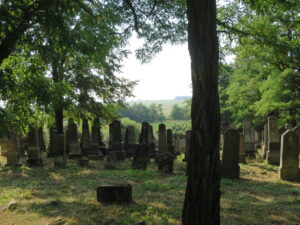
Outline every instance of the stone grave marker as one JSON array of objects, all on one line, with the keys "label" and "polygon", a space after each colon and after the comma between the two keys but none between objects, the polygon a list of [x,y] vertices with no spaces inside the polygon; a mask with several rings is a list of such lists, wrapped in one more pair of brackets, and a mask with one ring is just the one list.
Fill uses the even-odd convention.
[{"label": "stone grave marker", "polygon": [[167,139],[166,134],[166,128],[164,124],[160,124],[159,127],[159,132],[158,149],[158,154],[160,154],[168,151]]},{"label": "stone grave marker", "polygon": [[246,156],[245,149],[244,138],[244,134],[242,134],[244,133],[240,134],[239,147],[239,162],[242,163],[246,163]]},{"label": "stone grave marker", "polygon": [[171,129],[167,129],[167,138],[168,152],[169,152],[175,156],[175,152],[173,140],[173,134]]},{"label": "stone grave marker", "polygon": [[169,152],[162,152],[164,153],[160,153],[157,157],[158,170],[159,172],[168,173],[173,173],[173,167],[174,163],[175,155]]},{"label": "stone grave marker", "polygon": [[42,166],[43,166],[43,162],[41,156],[41,154],[39,146],[39,140],[38,136],[39,132],[38,133],[38,128],[30,127],[28,135],[28,150],[27,155],[28,159],[27,160],[27,164],[29,167]]},{"label": "stone grave marker", "polygon": [[271,116],[269,117],[268,118],[268,149],[266,158],[268,164],[277,165],[279,165],[280,161],[280,139],[279,132],[277,124],[277,119],[275,116]]},{"label": "stone grave marker", "polygon": [[90,149],[88,154],[89,158],[90,159],[94,160],[98,160],[103,159],[103,155],[101,149],[100,151],[100,147],[99,143],[100,143],[99,137],[100,139],[99,131],[100,133],[100,128],[97,122],[94,121],[92,128],[91,139],[91,144]]},{"label": "stone grave marker", "polygon": [[134,156],[132,162],[132,168],[135,169],[141,169],[146,170],[148,162],[149,162],[149,145],[145,144],[138,144],[140,145],[136,145],[136,148]]},{"label": "stone grave marker", "polygon": [[246,155],[251,158],[254,158],[256,153],[255,146],[253,140],[254,140],[252,124],[251,121],[247,120],[245,120],[243,126],[244,139],[245,149]]},{"label": "stone grave marker", "polygon": [[299,170],[299,152],[297,146],[298,148],[298,137],[295,131],[291,130],[287,130],[281,137],[281,144],[280,159],[279,178],[283,180],[290,180],[292,181],[299,180],[300,171]]},{"label": "stone grave marker", "polygon": [[65,139],[63,134],[59,134],[55,136],[56,140],[55,142],[56,144],[56,153],[54,159],[54,166],[58,168],[66,168],[67,166],[67,162],[66,158],[65,149],[64,139]]},{"label": "stone grave marker", "polygon": [[118,120],[114,120],[109,126],[109,147],[108,151],[111,152],[115,152],[117,157],[117,160],[125,160],[125,152],[124,152],[121,140],[122,140],[121,133],[121,122]]},{"label": "stone grave marker", "polygon": [[88,156],[90,149],[91,145],[90,140],[90,134],[88,121],[85,117],[82,121],[82,127],[81,144],[81,158],[79,164],[85,166],[89,164],[89,160]]},{"label": "stone grave marker", "polygon": [[20,139],[18,135],[13,132],[10,132],[10,136],[5,139],[5,144],[7,151],[6,158],[7,156],[7,162],[6,166],[21,166],[19,154],[20,148]]},{"label": "stone grave marker", "polygon": [[72,119],[68,125],[68,129],[67,130],[69,135],[69,139],[68,137],[70,152],[68,153],[68,157],[71,158],[75,158],[79,159],[81,156],[81,150],[80,145],[78,141],[78,132],[76,123],[75,123]]},{"label": "stone grave marker", "polygon": [[135,130],[134,126],[129,126],[126,128],[125,141],[124,146],[124,150],[126,154],[126,157],[131,157],[133,156],[135,152],[136,138],[135,134]]},{"label": "stone grave marker", "polygon": [[239,177],[240,172],[239,163],[239,154],[240,136],[239,132],[235,129],[228,129],[225,134],[224,139],[224,145],[222,157],[222,162],[221,171],[222,177],[232,179],[238,179]]}]

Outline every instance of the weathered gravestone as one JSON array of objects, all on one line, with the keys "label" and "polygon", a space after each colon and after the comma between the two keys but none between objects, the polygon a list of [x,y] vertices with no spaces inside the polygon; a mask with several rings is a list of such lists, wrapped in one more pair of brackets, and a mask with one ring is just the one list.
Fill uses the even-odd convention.
[{"label": "weathered gravestone", "polygon": [[169,152],[162,152],[164,153],[160,153],[157,157],[158,170],[159,172],[168,173],[173,173],[173,167],[174,163],[175,155]]},{"label": "weathered gravestone", "polygon": [[263,138],[263,146],[262,148],[263,152],[263,156],[265,159],[268,151],[268,125],[266,124],[264,125]]},{"label": "weathered gravestone", "polygon": [[148,162],[149,162],[149,145],[145,144],[138,144],[140,145],[136,145],[136,148],[134,156],[132,162],[132,168],[135,169],[141,169],[146,170]]},{"label": "weathered gravestone", "polygon": [[132,189],[131,185],[127,184],[122,184],[124,185],[102,185],[97,188],[97,201],[101,203],[107,204],[112,203],[131,203],[132,201]]},{"label": "weathered gravestone", "polygon": [[266,156],[267,162],[268,164],[277,165],[279,165],[280,161],[280,139],[279,132],[277,124],[277,119],[275,116],[271,116],[269,117],[268,118],[268,145],[267,158]]},{"label": "weathered gravestone", "polygon": [[246,163],[246,158],[245,160],[246,156],[245,150],[244,139],[244,134],[240,134],[239,149],[239,162],[242,163]]},{"label": "weathered gravestone", "polygon": [[224,146],[223,150],[222,159],[221,173],[223,178],[238,179],[239,177],[240,172],[239,163],[239,152],[240,136],[239,132],[235,129],[228,129],[225,134],[224,139]]},{"label": "weathered gravestone", "polygon": [[78,134],[77,127],[76,123],[72,120],[70,120],[68,125],[68,129],[67,129],[69,137],[67,140],[69,141],[69,146],[70,152],[68,153],[68,157],[71,158],[75,158],[79,159],[81,156],[81,150],[80,145],[78,142]]},{"label": "weathered gravestone", "polygon": [[41,156],[41,154],[39,146],[39,140],[38,135],[39,133],[37,128],[31,127],[30,127],[28,135],[28,148],[27,157],[28,157],[27,161],[27,165],[30,167],[39,166],[43,166],[43,162]]},{"label": "weathered gravestone", "polygon": [[254,140],[253,134],[253,130],[251,121],[247,120],[245,120],[243,125],[244,137],[245,151],[247,156],[253,158],[255,157],[255,153],[256,153],[254,144],[253,140]]},{"label": "weathered gravestone", "polygon": [[55,139],[56,134],[56,130],[55,127],[50,127],[49,130],[49,140],[50,138],[49,142],[48,151],[47,157],[54,157],[55,155],[55,150],[56,142],[55,144],[56,138]]},{"label": "weathered gravestone", "polygon": [[294,130],[295,132],[298,137],[298,151],[300,155],[300,125],[298,126],[293,128],[293,132]]},{"label": "weathered gravestone", "polygon": [[104,167],[106,169],[116,169],[117,161],[117,156],[116,152],[112,151],[110,153],[110,151],[107,153],[106,160]]},{"label": "weathered gravestone", "polygon": [[5,145],[7,149],[7,153],[6,155],[7,159],[7,163],[6,166],[21,166],[19,154],[20,148],[20,139],[18,135],[13,132],[10,132],[10,136],[5,139]]},{"label": "weathered gravestone", "polygon": [[124,150],[127,158],[128,157],[132,157],[134,155],[135,151],[135,144],[136,146],[135,140],[136,142],[135,130],[134,126],[129,126],[126,128],[125,141],[124,146]]},{"label": "weathered gravestone", "polygon": [[281,137],[280,163],[279,174],[280,179],[285,180],[298,180],[299,178],[300,173],[299,168],[299,154],[297,146],[298,146],[298,137],[295,131],[291,130],[287,130]]},{"label": "weathered gravestone", "polygon": [[171,129],[167,129],[167,138],[168,152],[169,152],[175,156],[175,150],[173,140],[173,134]]},{"label": "weathered gravestone", "polygon": [[103,155],[101,150],[100,149],[100,144],[99,146],[100,140],[99,141],[100,135],[100,127],[98,122],[94,120],[93,127],[92,125],[91,144],[90,149],[88,155],[89,153],[89,159],[96,160],[98,160],[103,159]]},{"label": "weathered gravestone", "polygon": [[44,137],[43,127],[39,127],[38,130],[38,138],[40,150],[41,152],[45,152],[46,150],[45,144]]},{"label": "weathered gravestone", "polygon": [[90,150],[91,145],[90,140],[90,134],[89,129],[88,120],[84,118],[82,121],[82,127],[81,144],[81,152],[82,156],[80,160],[79,164],[85,166],[83,165],[88,165],[88,160],[89,162],[88,155],[88,154]]},{"label": "weathered gravestone", "polygon": [[184,161],[188,161],[189,153],[190,149],[189,151],[190,147],[190,141],[191,131],[189,130],[190,131],[186,131],[186,136],[185,134],[186,138],[186,148],[185,157]]},{"label": "weathered gravestone", "polygon": [[56,135],[55,140],[56,138],[55,144],[56,142],[56,147],[54,161],[54,166],[58,168],[66,168],[67,166],[66,154],[65,152],[64,135],[62,134],[58,134],[60,135]]},{"label": "weathered gravestone", "polygon": [[160,154],[168,151],[167,139],[166,134],[166,128],[164,124],[160,124],[159,127],[158,148],[158,154]]},{"label": "weathered gravestone", "polygon": [[125,152],[124,152],[121,140],[122,140],[121,135],[121,122],[118,120],[114,120],[109,126],[109,147],[108,151],[111,152],[115,152],[117,157],[117,160],[125,160]]}]

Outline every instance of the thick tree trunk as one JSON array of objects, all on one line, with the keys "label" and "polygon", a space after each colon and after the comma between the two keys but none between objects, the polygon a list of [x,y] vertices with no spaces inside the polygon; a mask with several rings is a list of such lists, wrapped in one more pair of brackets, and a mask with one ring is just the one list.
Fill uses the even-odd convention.
[{"label": "thick tree trunk", "polygon": [[218,90],[218,44],[216,30],[216,4],[215,0],[187,0],[188,28],[188,41],[191,60],[192,81],[193,87],[192,110],[192,125],[189,155],[187,169],[188,178],[183,213],[182,224],[187,225],[215,225],[220,224],[220,168],[219,145],[220,121]]}]

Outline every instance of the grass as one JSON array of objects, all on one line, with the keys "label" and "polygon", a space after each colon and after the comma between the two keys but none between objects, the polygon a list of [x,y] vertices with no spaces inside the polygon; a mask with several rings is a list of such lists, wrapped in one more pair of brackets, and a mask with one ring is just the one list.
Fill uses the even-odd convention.
[{"label": "grass", "polygon": [[[91,166],[87,168],[78,167],[74,161],[68,161],[69,169],[53,169],[51,159],[45,159],[45,168],[29,168],[24,166],[17,168],[4,167],[5,159],[0,156],[0,225],[7,225],[42,225],[46,224],[99,225],[132,225],[144,221],[148,224],[158,225],[163,224],[176,225],[180,223],[186,183],[185,164],[179,160],[176,161],[174,175],[165,175],[158,173],[155,163],[151,161],[146,171],[130,169],[130,161],[120,163],[117,170],[103,170],[103,162],[91,161]],[[278,180],[277,172],[278,167],[268,165],[262,162],[253,161],[248,164],[241,166],[241,179],[237,180],[223,179],[221,183],[221,220],[223,225],[242,224],[260,225],[271,224],[293,225],[300,224],[300,184]],[[131,184],[133,188],[133,195],[134,203],[129,205],[102,205],[96,201],[96,187],[102,184],[116,184],[125,182]],[[3,209],[13,199],[18,202],[14,210]]]}]

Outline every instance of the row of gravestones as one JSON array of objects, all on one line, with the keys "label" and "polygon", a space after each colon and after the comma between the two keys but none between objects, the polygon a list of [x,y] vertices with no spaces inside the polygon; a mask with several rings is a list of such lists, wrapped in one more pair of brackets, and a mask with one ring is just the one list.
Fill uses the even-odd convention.
[{"label": "row of gravestones", "polygon": [[[121,132],[121,122],[115,119],[109,126],[109,146],[107,151],[101,137],[99,120],[94,120],[90,137],[89,127],[87,119],[83,119],[81,140],[78,144],[78,133],[76,123],[72,120],[69,121],[65,134],[56,135],[55,128],[50,128],[50,142],[48,148],[48,157],[54,157],[54,165],[62,168],[66,166],[66,152],[69,158],[78,159],[79,165],[88,165],[88,159],[98,160],[102,159],[106,152],[108,153],[106,164],[106,168],[114,168],[115,162],[119,160],[123,160],[127,157],[133,157],[132,167],[138,169],[145,169],[150,157],[154,157],[158,165],[160,171],[172,172],[175,155],[175,149],[173,141],[172,129],[167,130],[164,124],[159,124],[159,131],[158,150],[156,150],[152,126],[145,122],[142,124],[142,128],[138,144],[135,143],[135,130],[133,126],[126,127],[125,143],[122,143]],[[43,166],[41,154],[41,149],[45,149],[42,129],[30,128],[28,135],[26,147],[27,157],[27,162],[28,166]],[[7,151],[7,165],[15,166],[20,164],[19,160],[21,151],[19,136],[11,134],[10,138],[6,139],[6,144],[9,151]]]},{"label": "row of gravestones", "polygon": [[[287,129],[280,137],[280,132],[277,126],[277,118],[271,115],[268,119],[268,123],[265,127],[264,143],[267,147],[267,150],[265,150],[266,159],[269,164],[280,166],[279,171],[279,178],[285,180],[299,180],[300,178],[299,162],[300,144],[300,126],[291,129]],[[236,129],[228,129],[225,133],[222,160],[222,176],[229,178],[239,178],[239,162],[245,163],[245,156],[247,155],[251,157],[255,155],[255,149],[252,142],[249,142],[250,138],[246,139],[247,135],[247,130],[244,122],[244,133],[240,134]]]}]

